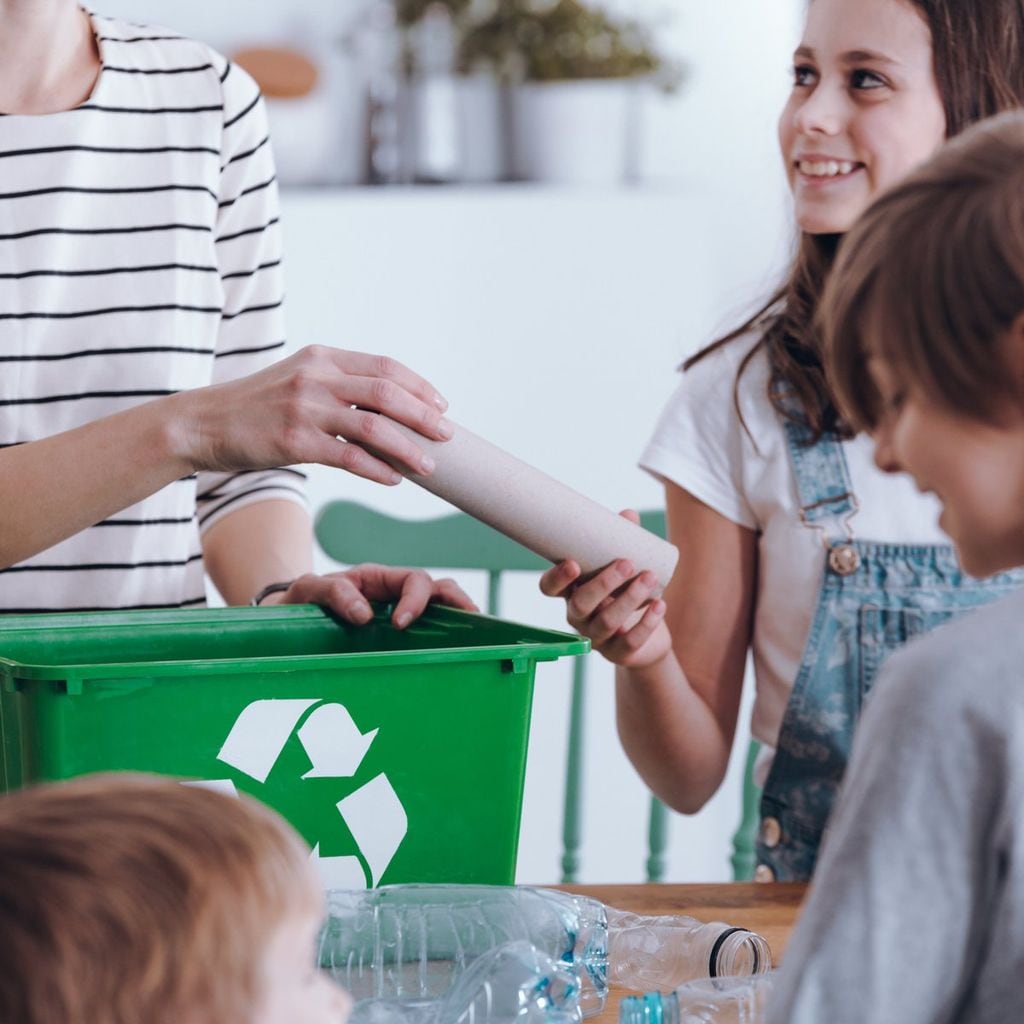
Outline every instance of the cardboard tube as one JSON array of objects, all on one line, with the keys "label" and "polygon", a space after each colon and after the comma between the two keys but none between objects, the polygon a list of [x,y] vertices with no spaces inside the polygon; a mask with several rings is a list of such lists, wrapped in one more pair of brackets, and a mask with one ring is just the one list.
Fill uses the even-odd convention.
[{"label": "cardboard tube", "polygon": [[393,424],[436,461],[436,469],[426,477],[402,470],[407,478],[554,563],[571,558],[579,564],[584,576],[592,575],[620,557],[631,560],[638,573],[648,569],[656,575],[661,590],[668,584],[679,556],[674,546],[456,424],[452,440],[434,443],[401,424]]}]

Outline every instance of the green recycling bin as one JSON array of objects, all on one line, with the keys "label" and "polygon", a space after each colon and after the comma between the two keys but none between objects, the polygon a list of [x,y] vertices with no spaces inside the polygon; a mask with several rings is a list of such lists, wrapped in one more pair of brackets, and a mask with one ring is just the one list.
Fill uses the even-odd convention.
[{"label": "green recycling bin", "polygon": [[434,605],[405,632],[394,629],[383,606],[367,626],[350,626],[315,606],[13,616],[0,618],[0,790],[101,771],[134,770],[172,775],[225,791],[248,793],[275,808],[306,838],[327,887],[347,888],[406,882],[513,883],[534,679],[536,663],[587,652],[587,640]]}]

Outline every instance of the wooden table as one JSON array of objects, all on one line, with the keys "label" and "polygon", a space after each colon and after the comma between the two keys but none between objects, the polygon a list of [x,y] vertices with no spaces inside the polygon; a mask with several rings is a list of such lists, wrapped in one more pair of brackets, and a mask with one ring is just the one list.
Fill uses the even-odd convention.
[{"label": "wooden table", "polygon": [[[799,883],[724,883],[720,884],[678,884],[595,885],[561,886],[567,891],[595,897],[608,905],[642,914],[675,914],[692,916],[706,922],[718,921],[747,928],[764,936],[770,944],[775,965],[780,963],[807,886]],[[618,1024],[619,998],[630,993],[616,988],[610,993],[604,1013],[591,1019],[595,1024]]]}]

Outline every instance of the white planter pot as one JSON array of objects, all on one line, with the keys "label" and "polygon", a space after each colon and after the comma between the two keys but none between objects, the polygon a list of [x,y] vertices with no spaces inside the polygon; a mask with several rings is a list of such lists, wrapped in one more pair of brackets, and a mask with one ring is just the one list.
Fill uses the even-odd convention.
[{"label": "white planter pot", "polygon": [[509,157],[508,92],[492,74],[486,72],[460,76],[456,80],[455,104],[459,157],[459,180],[468,183],[483,183],[503,180],[510,175]]},{"label": "white planter pot", "polygon": [[514,90],[512,108],[513,165],[517,177],[532,181],[568,184],[603,185],[621,184],[634,176],[639,128],[639,83],[635,80],[588,80],[521,84]]}]

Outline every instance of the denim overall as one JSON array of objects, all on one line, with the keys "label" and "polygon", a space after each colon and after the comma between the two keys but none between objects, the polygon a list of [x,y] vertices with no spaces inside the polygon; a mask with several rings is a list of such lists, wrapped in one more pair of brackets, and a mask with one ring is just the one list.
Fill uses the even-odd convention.
[{"label": "denim overall", "polygon": [[804,525],[819,532],[827,549],[824,577],[801,664],[782,722],[776,754],[762,795],[755,878],[764,881],[806,880],[811,876],[822,838],[849,756],[854,729],[864,701],[886,656],[915,636],[962,612],[1000,597],[1021,585],[1024,575],[1014,572],[980,582],[961,572],[952,546],[885,544],[854,540],[850,519],[858,510],[841,444],[832,434],[807,447],[805,428],[787,421],[785,427]]}]

